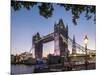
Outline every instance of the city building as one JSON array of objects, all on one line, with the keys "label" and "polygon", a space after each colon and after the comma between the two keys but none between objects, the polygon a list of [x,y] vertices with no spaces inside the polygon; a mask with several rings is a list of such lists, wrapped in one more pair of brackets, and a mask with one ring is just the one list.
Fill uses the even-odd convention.
[{"label": "city building", "polygon": [[62,60],[61,56],[55,56],[51,54],[49,54],[47,58],[48,58],[48,64],[58,64],[62,63],[63,59]]}]

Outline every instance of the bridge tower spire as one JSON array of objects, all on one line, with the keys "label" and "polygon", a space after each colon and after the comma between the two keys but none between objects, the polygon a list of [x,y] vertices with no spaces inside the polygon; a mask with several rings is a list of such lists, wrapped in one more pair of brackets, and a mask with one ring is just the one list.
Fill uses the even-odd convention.
[{"label": "bridge tower spire", "polygon": [[73,35],[73,39],[72,46],[72,54],[76,54],[76,48],[75,39],[75,35]]},{"label": "bridge tower spire", "polygon": [[66,25],[66,38],[68,42],[68,25]]}]

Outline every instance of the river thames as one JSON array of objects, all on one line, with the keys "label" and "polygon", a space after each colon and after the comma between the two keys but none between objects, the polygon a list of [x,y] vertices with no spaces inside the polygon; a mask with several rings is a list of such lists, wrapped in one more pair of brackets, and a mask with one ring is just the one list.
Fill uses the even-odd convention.
[{"label": "river thames", "polygon": [[34,65],[21,65],[23,64],[19,65],[20,64],[16,65],[11,65],[11,73],[14,74],[24,74],[33,73],[34,71]]}]

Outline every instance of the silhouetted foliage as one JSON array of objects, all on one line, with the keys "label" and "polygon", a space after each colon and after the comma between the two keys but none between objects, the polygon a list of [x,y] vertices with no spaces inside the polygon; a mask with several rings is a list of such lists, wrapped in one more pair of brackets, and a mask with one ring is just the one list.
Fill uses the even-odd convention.
[{"label": "silhouetted foliage", "polygon": [[[96,17],[95,13],[96,15],[96,7],[91,5],[82,5],[68,4],[61,4],[57,3],[58,6],[64,7],[66,11],[71,11],[72,15],[72,21],[76,26],[77,24],[77,19],[79,19],[81,14],[85,12],[85,16],[87,20],[91,19],[93,16],[94,20],[94,24],[95,23]],[[16,1],[12,0],[11,3],[11,7],[16,11],[21,9],[22,8],[27,8],[25,9],[29,10],[35,6],[36,4],[38,6],[39,10],[39,14],[45,18],[48,19],[50,17],[52,17],[54,9],[53,3],[46,3],[40,2],[42,3],[32,2],[20,1]]]},{"label": "silhouetted foliage", "polygon": [[75,25],[77,25],[77,21],[76,20],[81,17],[79,16],[84,12],[85,12],[85,16],[87,20],[91,19],[94,15],[94,22],[95,20],[96,14],[95,16],[96,11],[96,7],[95,6],[87,5],[83,6],[85,5],[78,5],[64,4],[60,4],[60,6],[64,7],[66,11],[67,11],[71,10],[72,14],[72,20]]},{"label": "silhouetted foliage", "polygon": [[43,17],[48,18],[52,16],[54,8],[53,8],[52,4],[48,3],[43,3],[39,6],[38,6],[40,11],[40,15],[45,16]]}]

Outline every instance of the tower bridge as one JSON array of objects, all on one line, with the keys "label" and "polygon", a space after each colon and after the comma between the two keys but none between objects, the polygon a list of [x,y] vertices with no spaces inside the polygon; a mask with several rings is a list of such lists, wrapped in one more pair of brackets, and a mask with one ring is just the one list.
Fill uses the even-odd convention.
[{"label": "tower bridge", "polygon": [[[54,54],[57,55],[68,57],[69,53],[68,54],[69,51],[68,46],[71,45],[72,47],[72,54],[76,54],[78,49],[79,51],[84,52],[85,52],[85,48],[79,44],[75,41],[75,36],[73,36],[73,39],[70,38],[68,34],[68,27],[66,24],[66,28],[62,19],[61,18],[57,24],[54,24],[54,31],[51,33],[45,36],[41,37],[39,33],[37,31],[37,34],[32,37],[32,46],[31,51],[34,47],[35,53],[35,58],[42,58],[43,54],[42,56],[43,52],[43,43],[49,42],[54,40]],[[90,53],[88,52],[92,50],[91,49],[87,49],[88,53]]]}]

